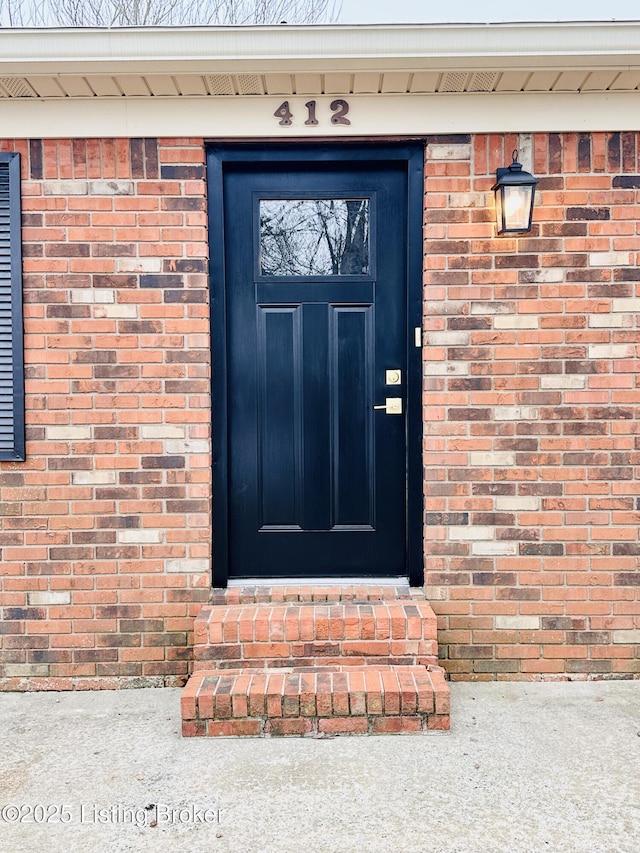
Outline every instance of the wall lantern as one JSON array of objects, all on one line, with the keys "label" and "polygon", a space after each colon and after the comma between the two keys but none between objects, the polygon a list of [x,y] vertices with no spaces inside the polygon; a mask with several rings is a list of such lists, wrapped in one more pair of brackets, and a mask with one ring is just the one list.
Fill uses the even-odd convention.
[{"label": "wall lantern", "polygon": [[517,159],[519,149],[514,149],[512,156],[512,162],[508,167],[498,168],[496,174],[496,183],[492,188],[495,194],[495,203],[498,235],[527,232],[531,230],[535,188],[538,181],[534,176],[525,171]]}]

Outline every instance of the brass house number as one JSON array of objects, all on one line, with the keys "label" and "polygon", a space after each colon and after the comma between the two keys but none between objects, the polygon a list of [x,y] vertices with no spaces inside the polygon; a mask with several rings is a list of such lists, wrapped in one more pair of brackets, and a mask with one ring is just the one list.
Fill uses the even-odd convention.
[{"label": "brass house number", "polygon": [[[350,125],[351,123],[347,116],[349,112],[349,103],[343,99],[335,99],[330,103],[329,108],[332,113],[330,121],[332,125]],[[291,126],[294,115],[291,111],[289,101],[285,101],[274,111],[274,116],[279,119],[279,125],[285,127]],[[311,100],[304,105],[307,111],[307,117],[304,124],[308,126],[318,126],[320,123],[316,116],[316,108],[317,104],[316,100]]]}]

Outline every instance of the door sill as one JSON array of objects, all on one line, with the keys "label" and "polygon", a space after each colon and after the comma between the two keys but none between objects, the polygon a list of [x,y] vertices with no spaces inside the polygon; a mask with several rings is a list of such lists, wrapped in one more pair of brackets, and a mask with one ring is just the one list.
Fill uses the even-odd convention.
[{"label": "door sill", "polygon": [[263,587],[284,586],[311,586],[315,587],[356,586],[410,586],[408,577],[369,577],[315,578],[311,577],[291,578],[237,578],[228,580],[228,587],[236,587],[259,586]]}]

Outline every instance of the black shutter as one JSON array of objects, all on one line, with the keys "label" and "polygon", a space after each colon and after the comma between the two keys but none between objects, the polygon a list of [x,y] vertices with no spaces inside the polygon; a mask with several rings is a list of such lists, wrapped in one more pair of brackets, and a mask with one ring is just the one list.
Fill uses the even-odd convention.
[{"label": "black shutter", "polygon": [[24,413],[23,323],[22,318],[22,281],[20,199],[20,155],[16,153],[0,153],[0,460],[25,460]]}]

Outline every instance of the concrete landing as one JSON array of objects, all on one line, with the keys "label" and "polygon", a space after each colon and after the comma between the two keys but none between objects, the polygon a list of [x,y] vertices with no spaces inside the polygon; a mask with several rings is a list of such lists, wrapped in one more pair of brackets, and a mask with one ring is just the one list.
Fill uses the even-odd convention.
[{"label": "concrete landing", "polygon": [[[121,853],[191,853],[201,849],[217,853],[338,853],[543,853],[637,853],[640,826],[640,682],[520,684],[516,683],[452,684],[452,732],[425,736],[357,738],[181,738],[180,689],[0,695],[0,807],[0,847],[13,853]],[[11,822],[7,805],[69,805],[71,824]],[[126,809],[142,819],[141,825],[121,821]],[[84,823],[78,822],[84,804]]]}]

